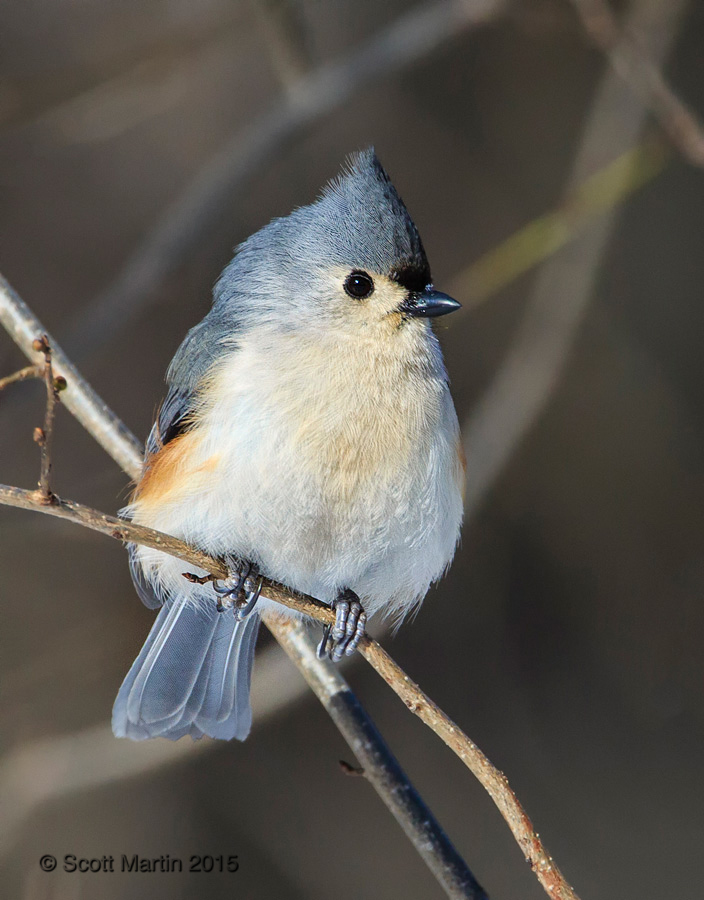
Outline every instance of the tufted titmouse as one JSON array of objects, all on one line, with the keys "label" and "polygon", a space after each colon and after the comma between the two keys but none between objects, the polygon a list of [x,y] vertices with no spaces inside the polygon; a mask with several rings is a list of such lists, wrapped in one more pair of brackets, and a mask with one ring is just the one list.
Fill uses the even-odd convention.
[{"label": "tufted titmouse", "polygon": [[182,736],[245,739],[251,727],[249,689],[260,607],[273,602],[259,596],[259,573],[335,606],[336,626],[324,634],[320,652],[337,659],[355,649],[369,613],[381,612],[399,619],[415,608],[452,560],[459,533],[465,468],[455,412],[439,347],[427,318],[455,311],[460,304],[434,289],[421,239],[405,207],[372,150],[353,156],[340,177],[328,185],[316,202],[273,221],[242,244],[216,284],[212,311],[186,335],[169,368],[167,395],[148,440],[143,472],[125,514],[138,523],[178,536],[213,555],[248,561],[221,585],[187,583],[180,560],[142,546],[130,546],[131,571],[137,591],[147,607],[162,607],[148,638],[117,695],[112,719],[115,735],[138,740],[158,736],[175,740]]}]

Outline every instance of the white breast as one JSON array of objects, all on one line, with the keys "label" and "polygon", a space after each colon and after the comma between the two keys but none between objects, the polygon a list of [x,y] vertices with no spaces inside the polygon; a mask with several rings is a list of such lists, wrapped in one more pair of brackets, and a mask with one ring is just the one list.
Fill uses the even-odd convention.
[{"label": "white breast", "polygon": [[[358,593],[369,610],[402,613],[411,608],[449,563],[457,540],[462,511],[457,422],[437,347],[429,331],[409,332],[408,339],[382,345],[361,341],[348,345],[294,335],[261,337],[238,348],[208,376],[189,454],[171,490],[154,502],[135,502],[134,520],[186,538],[215,554],[231,554],[256,560],[268,576],[329,602],[345,586]],[[183,591],[182,563],[173,564],[162,555],[147,551],[141,554],[145,567],[169,589],[172,576]]]}]

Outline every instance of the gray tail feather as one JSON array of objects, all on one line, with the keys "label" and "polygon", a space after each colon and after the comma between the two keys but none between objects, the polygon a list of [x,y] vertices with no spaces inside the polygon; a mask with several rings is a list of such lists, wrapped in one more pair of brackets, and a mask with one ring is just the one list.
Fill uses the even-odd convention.
[{"label": "gray tail feather", "polygon": [[213,738],[245,740],[250,730],[252,717],[249,697],[255,645],[260,618],[255,612],[239,623],[231,611],[218,612],[213,603],[212,608],[197,608],[179,596],[163,606],[144,645],[121,686],[113,708],[112,727],[116,736],[140,740],[159,736],[175,740],[189,733],[194,739],[207,735]]}]

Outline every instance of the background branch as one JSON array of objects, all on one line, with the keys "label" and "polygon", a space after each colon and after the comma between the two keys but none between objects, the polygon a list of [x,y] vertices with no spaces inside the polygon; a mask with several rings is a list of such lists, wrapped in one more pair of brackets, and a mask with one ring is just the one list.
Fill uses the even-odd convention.
[{"label": "background branch", "polygon": [[264,32],[272,63],[285,90],[293,94],[297,89],[297,83],[310,70],[313,61],[312,56],[310,35],[306,27],[305,10],[301,0],[251,0]]},{"label": "background branch", "polygon": [[[465,507],[466,515],[474,514],[519,444],[542,413],[552,395],[594,291],[600,266],[617,220],[617,208],[608,206],[601,211],[574,240],[561,246],[539,270],[515,336],[497,374],[464,425],[463,434],[466,457],[470,460]],[[584,182],[604,165],[626,153],[636,144],[649,114],[647,106],[633,102],[629,88],[615,72],[607,70],[598,88],[564,192],[567,198],[576,196]],[[678,19],[687,4],[682,0],[635,0],[626,21],[625,32],[638,31],[647,38],[652,60],[659,65],[666,57],[677,33]],[[638,173],[638,155],[622,157],[626,164],[612,170],[611,193],[624,193]],[[631,38],[624,38],[625,47]]]},{"label": "background branch", "polygon": [[[697,166],[704,166],[704,130],[695,115],[666,82],[660,70],[661,60],[651,55],[640,31],[652,31],[653,23],[647,20],[636,23],[631,20],[622,29],[610,4],[605,0],[571,0],[588,37],[606,56],[615,73],[630,87],[642,105],[654,114],[674,145],[684,157]],[[657,20],[668,32],[681,15],[681,3],[656,3],[653,8]]]},{"label": "background branch", "polygon": [[633,193],[648,184],[662,172],[671,156],[664,140],[648,134],[640,143],[607,162],[595,174],[590,174],[578,185],[569,184],[559,205],[528,223],[469,265],[452,279],[449,293],[462,298],[462,310],[458,311],[458,317],[464,316],[475,307],[494,296],[521,276],[547,260],[580,236],[602,213],[615,212]]},{"label": "background branch", "polygon": [[238,132],[205,164],[180,196],[170,204],[122,268],[115,281],[78,313],[66,336],[67,347],[75,359],[102,346],[105,340],[125,331],[146,308],[154,290],[170,271],[181,262],[192,244],[204,234],[210,221],[222,206],[224,196],[230,198],[242,183],[271,159],[301,130],[338,108],[366,86],[403,70],[430,54],[445,42],[491,19],[505,7],[507,0],[433,0],[403,15],[338,61],[324,64],[297,80],[291,89],[242,133]]}]

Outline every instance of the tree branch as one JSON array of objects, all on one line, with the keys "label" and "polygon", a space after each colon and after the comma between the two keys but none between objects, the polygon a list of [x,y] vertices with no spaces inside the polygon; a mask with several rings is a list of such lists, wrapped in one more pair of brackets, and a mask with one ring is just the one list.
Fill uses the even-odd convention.
[{"label": "tree branch", "polygon": [[[504,775],[488,759],[462,730],[408,677],[375,640],[366,635],[360,643],[359,651],[404,702],[407,707],[431,728],[464,763],[486,789],[506,821],[535,874],[549,896],[558,900],[578,900],[577,896],[549,855]],[[69,520],[122,541],[133,541],[168,553],[220,578],[226,577],[228,570],[223,562],[195,549],[174,537],[112,517],[79,504],[54,497],[51,505],[41,504],[31,492],[12,487],[0,487],[0,502],[21,508],[32,509]],[[334,614],[330,608],[315,598],[296,594],[276,583],[265,580],[266,596],[290,608],[326,624],[334,624]],[[0,281],[0,298],[9,310],[13,295],[3,294]],[[275,629],[275,614],[265,612],[263,619]],[[310,652],[307,665],[320,665]],[[319,676],[323,681],[327,676],[328,669],[319,669]],[[18,341],[19,346],[27,353],[30,348]],[[376,786],[379,791],[384,780],[381,776]],[[78,391],[80,384],[72,386]]]},{"label": "tree branch", "polygon": [[42,354],[44,358],[44,364],[42,376],[46,389],[46,401],[44,427],[34,429],[34,440],[40,446],[41,454],[41,460],[39,484],[39,496],[42,503],[49,504],[53,499],[50,482],[52,463],[51,453],[53,440],[54,423],[55,413],[59,390],[65,389],[67,381],[61,376],[55,379],[52,364],[52,352],[47,336],[43,335],[33,341],[33,350]]},{"label": "tree branch", "polygon": [[430,869],[449,895],[485,897],[484,892],[446,837],[432,813],[412,784],[407,783],[404,790],[398,790],[398,785],[405,783],[405,776],[397,760],[385,744],[378,731],[334,665],[323,670],[310,662],[316,659],[315,645],[308,634],[293,621],[270,613],[266,619],[266,625],[302,674],[352,749],[362,767],[361,772],[377,791]]},{"label": "tree branch", "polygon": [[[0,504],[40,512],[63,519],[98,532],[123,542],[133,542],[169,554],[198,569],[204,570],[219,579],[225,579],[230,572],[224,561],[205,553],[170,535],[106,514],[74,501],[64,500],[53,494],[47,502],[37,492],[0,484]],[[315,598],[296,594],[276,582],[264,578],[263,588],[267,597],[297,612],[326,624],[335,624],[335,615],[331,608]],[[185,572],[183,577],[188,577],[191,573]]]},{"label": "tree branch", "polygon": [[[471,462],[465,500],[465,517],[475,513],[512,454],[545,409],[555,389],[592,296],[601,262],[617,219],[617,207],[604,207],[575,240],[559,249],[537,272],[522,319],[501,366],[462,429],[466,456]],[[641,103],[634,103],[629,88],[614,71],[606,69],[585,122],[577,154],[565,185],[564,196],[573,196],[593,173],[634,147],[644,127],[649,110]],[[677,16],[682,14],[686,0],[658,0],[660,15],[655,15],[654,0],[634,0],[624,30],[646,33],[652,58],[658,65],[665,59],[677,33]],[[625,165],[613,170],[611,191],[623,193],[637,172],[638,158],[632,154]]]},{"label": "tree branch", "polygon": [[[643,105],[653,113],[673,144],[688,161],[699,167],[704,166],[704,131],[696,116],[675,93],[665,80],[657,64],[639,38],[638,30],[629,25],[622,29],[614,12],[607,0],[570,0],[591,42],[604,53],[613,69],[629,86]],[[679,4],[672,4],[670,15],[676,18],[680,15]],[[657,10],[657,15],[662,17],[662,10]]]}]

